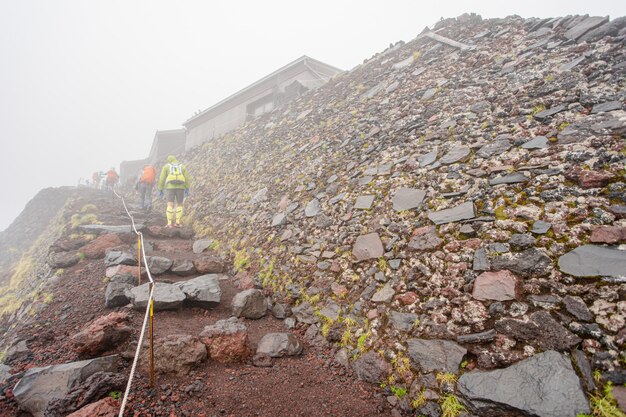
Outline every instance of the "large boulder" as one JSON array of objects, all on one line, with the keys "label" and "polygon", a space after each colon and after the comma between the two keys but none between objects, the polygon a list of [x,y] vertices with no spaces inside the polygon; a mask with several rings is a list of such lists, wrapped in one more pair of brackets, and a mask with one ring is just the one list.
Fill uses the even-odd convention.
[{"label": "large boulder", "polygon": [[298,355],[302,352],[303,348],[297,337],[289,333],[271,333],[265,335],[259,342],[257,349],[257,354],[263,354],[275,358],[273,357],[293,356]]},{"label": "large boulder", "polygon": [[[112,391],[122,391],[126,388],[127,377],[123,374],[107,372],[96,372],[80,384],[71,389],[69,393],[62,398],[50,401],[45,412],[45,417],[61,417],[70,415],[90,417],[95,416],[115,416],[119,411],[119,404],[116,400],[111,404],[117,404],[116,414],[103,414],[102,408],[94,406],[93,402],[98,400],[104,397],[113,400],[113,398],[106,396]],[[89,410],[93,414],[85,414]],[[101,399],[98,403],[102,403]]]},{"label": "large boulder", "polygon": [[224,272],[225,268],[225,263],[220,257],[212,255],[205,255],[193,261],[194,266],[198,273],[203,274],[218,274]]},{"label": "large boulder", "polygon": [[80,355],[93,356],[112,349],[125,340],[130,336],[132,330],[127,324],[129,320],[129,315],[125,312],[114,312],[99,318],[87,326],[81,331],[73,336],[71,339],[73,349]]},{"label": "large boulder", "polygon": [[4,357],[4,362],[7,364],[11,364],[15,362],[24,362],[30,359],[32,355],[32,353],[24,340],[19,340],[11,344],[11,345],[6,351]]},{"label": "large boulder", "polygon": [[[155,341],[154,350],[154,364],[156,373],[168,374],[187,375],[192,368],[196,366],[207,358],[207,347],[197,337],[189,335],[170,335]],[[141,360],[142,366],[147,367],[149,364],[149,355],[148,349],[144,349]]]},{"label": "large boulder", "polygon": [[105,308],[112,308],[124,306],[130,303],[132,299],[132,294],[130,290],[133,288],[133,285],[127,283],[119,282],[110,282],[107,286],[105,293]]},{"label": "large boulder", "polygon": [[232,314],[237,317],[243,317],[251,319],[257,319],[263,317],[267,311],[267,302],[262,292],[257,289],[249,289],[236,294],[232,301]]},{"label": "large boulder", "polygon": [[474,371],[463,374],[459,379],[457,386],[460,394],[465,398],[473,413],[483,416],[492,415],[507,415],[511,414],[527,416],[550,417],[574,416],[590,413],[589,406],[579,379],[574,370],[569,359],[565,355],[552,351],[546,351],[506,368],[486,372],[482,371]]},{"label": "large boulder", "polygon": [[242,362],[249,356],[247,328],[243,322],[235,317],[232,317],[226,320],[219,320],[214,325],[206,326],[200,336],[200,340],[207,346],[208,354],[211,359],[221,363]]},{"label": "large boulder", "polygon": [[184,277],[190,276],[196,274],[196,268],[191,260],[175,260],[172,265],[171,272],[179,276]]},{"label": "large boulder", "polygon": [[[157,282],[155,285],[153,296],[154,302],[154,311],[169,310],[174,310],[180,308],[186,298],[185,294],[176,286],[172,284]],[[138,310],[143,310],[147,307],[148,303],[150,287],[151,284],[149,282],[140,286],[134,287],[131,290],[133,307]]]},{"label": "large boulder", "polygon": [[468,352],[465,348],[452,341],[435,339],[431,340],[425,339],[408,339],[408,354],[412,366],[423,373],[435,371],[447,372],[457,374],[464,355]]},{"label": "large boulder", "polygon": [[108,233],[98,237],[86,245],[81,248],[80,250],[87,258],[92,259],[100,259],[104,257],[107,250],[120,246],[124,243],[117,234],[113,233]]},{"label": "large boulder", "polygon": [[191,305],[206,308],[215,307],[220,304],[221,296],[221,289],[219,283],[219,275],[212,274],[208,274],[186,281],[173,284],[178,287],[185,295],[185,303]]},{"label": "large boulder", "polygon": [[119,251],[115,250],[111,250],[106,253],[105,257],[104,262],[107,267],[119,265],[132,265],[137,266],[137,260],[135,256],[127,252]]},{"label": "large boulder", "polygon": [[210,248],[214,241],[213,239],[205,238],[204,239],[200,239],[195,241],[193,244],[192,249],[193,253],[198,254],[203,252],[207,249]]},{"label": "large boulder", "polygon": [[72,266],[76,264],[81,260],[78,254],[74,252],[60,252],[51,254],[49,262],[50,266],[55,269],[62,268],[67,268]]},{"label": "large boulder", "polygon": [[35,417],[42,417],[49,403],[54,399],[64,398],[72,388],[80,384],[97,372],[114,372],[117,367],[117,355],[39,368],[32,368],[28,370],[14,388],[13,393],[20,409],[31,413]]},{"label": "large boulder", "polygon": [[159,256],[146,256],[147,264],[149,270],[152,275],[160,275],[168,271],[172,267],[173,261],[167,258]]}]

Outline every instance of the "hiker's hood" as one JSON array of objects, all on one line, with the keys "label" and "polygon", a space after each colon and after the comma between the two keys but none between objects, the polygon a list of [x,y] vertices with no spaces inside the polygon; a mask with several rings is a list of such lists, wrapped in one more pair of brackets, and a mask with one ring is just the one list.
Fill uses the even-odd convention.
[{"label": "hiker's hood", "polygon": [[176,157],[173,155],[169,155],[167,158],[167,162],[170,163],[176,163],[178,162]]}]

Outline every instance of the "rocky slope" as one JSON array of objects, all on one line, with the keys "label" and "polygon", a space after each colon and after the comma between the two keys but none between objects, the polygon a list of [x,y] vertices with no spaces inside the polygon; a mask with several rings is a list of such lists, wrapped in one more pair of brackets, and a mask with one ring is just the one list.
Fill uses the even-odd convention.
[{"label": "rocky slope", "polygon": [[[192,276],[224,262],[222,290],[234,308],[209,307],[158,312],[164,324],[161,345],[192,350],[197,358],[180,366],[183,376],[171,377],[155,390],[148,390],[144,372],[132,400],[134,413],[193,415],[202,411],[249,415],[251,410],[285,416],[284,401],[304,416],[328,406],[319,387],[326,384],[339,401],[327,415],[345,415],[353,404],[363,414],[446,416],[470,415],[481,416],[573,416],[597,411],[599,400],[625,409],[626,357],[626,219],[626,110],[626,20],[583,16],[543,19],[508,18],[484,20],[474,14],[443,20],[408,43],[399,43],[318,89],[184,156],[193,183],[186,219],[198,239],[191,249],[191,230],[169,234],[153,224],[163,223],[162,210],[146,219],[152,262],[179,305],[191,302],[181,291]],[[128,348],[137,337],[141,316],[128,312],[141,301],[142,289],[133,286],[114,264],[133,262],[132,235],[78,227],[90,212],[104,224],[123,225],[123,216],[95,194],[73,205],[65,214],[63,236],[54,246],[49,260],[57,273],[45,288],[55,297],[35,303],[32,319],[22,316],[22,325],[10,330],[12,374],[37,366],[118,352],[124,357],[123,371],[128,372]],[[314,345],[304,351],[320,368],[306,401],[296,402],[288,394],[295,374],[310,382],[312,369],[293,359],[261,372],[268,358],[262,355],[234,368],[214,367],[221,353],[212,352],[215,334],[238,335],[238,324],[221,322],[232,314],[245,316],[257,353],[262,352],[261,332],[289,328],[289,334]],[[344,404],[352,394],[339,389],[329,373],[352,374],[380,390],[362,403]],[[66,404],[87,391],[117,389],[119,375],[106,373],[64,396]],[[93,350],[73,341],[106,325],[115,329],[113,339]],[[277,385],[284,374],[290,386],[275,393],[255,391],[258,384]],[[233,380],[245,385],[246,402],[232,397]],[[0,410],[16,410],[10,389]],[[255,309],[237,308],[241,299],[255,299]],[[199,263],[196,245],[213,254]],[[255,317],[269,310],[272,314],[265,325]],[[53,332],[53,323],[64,323],[62,336]],[[287,346],[298,345],[290,336],[280,336]],[[104,317],[104,300],[115,312]],[[209,384],[212,377],[228,386]]]},{"label": "rocky slope", "polygon": [[[457,373],[513,366],[541,367],[540,361],[555,357],[555,351],[573,355],[587,392],[594,390],[597,381],[625,384],[626,293],[625,209],[626,114],[624,110],[626,62],[624,18],[612,20],[582,16],[525,20],[517,17],[483,20],[471,14],[437,23],[434,34],[426,32],[407,44],[396,45],[289,105],[254,121],[230,135],[211,142],[186,157],[194,178],[189,219],[198,234],[217,239],[221,248],[231,254],[243,280],[249,277],[272,294],[275,303],[291,303],[297,321],[319,333],[318,342],[335,345],[338,357],[351,358],[363,378],[415,399],[439,385],[431,382],[438,372]],[[488,400],[465,384],[461,393],[470,407],[480,414],[493,407],[530,415],[528,404],[510,403],[503,392]],[[579,388],[568,415],[588,410],[568,356],[558,356],[564,383]],[[507,386],[523,386],[529,379],[507,378]],[[441,352],[446,361],[433,359],[427,352]],[[557,415],[545,409],[537,415]],[[429,401],[423,407],[438,408]]]}]

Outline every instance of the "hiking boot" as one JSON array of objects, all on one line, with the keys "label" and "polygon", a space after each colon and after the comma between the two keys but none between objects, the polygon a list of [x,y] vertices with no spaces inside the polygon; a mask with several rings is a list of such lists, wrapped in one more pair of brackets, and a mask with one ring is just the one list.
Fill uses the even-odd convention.
[{"label": "hiking boot", "polygon": [[165,227],[165,228],[170,229],[176,227],[172,224],[167,224]]},{"label": "hiking boot", "polygon": [[183,226],[181,225],[183,224],[177,223],[173,226],[177,228],[181,228]]}]

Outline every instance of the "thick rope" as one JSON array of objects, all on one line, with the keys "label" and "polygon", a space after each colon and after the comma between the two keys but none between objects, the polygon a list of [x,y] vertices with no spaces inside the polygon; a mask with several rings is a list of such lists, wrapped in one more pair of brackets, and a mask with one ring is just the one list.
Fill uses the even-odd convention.
[{"label": "thick rope", "polygon": [[137,230],[134,219],[128,209],[123,197],[113,190],[114,194],[121,199],[124,208],[131,221],[132,228],[139,238],[142,257],[148,277],[150,284],[151,282],[149,296],[143,323],[131,370],[118,417],[123,417],[128,398],[130,392],[140,353],[145,333],[147,323],[151,314],[151,310],[153,299],[154,285],[154,281],[150,272],[145,252],[145,247],[143,239],[143,234]]}]

